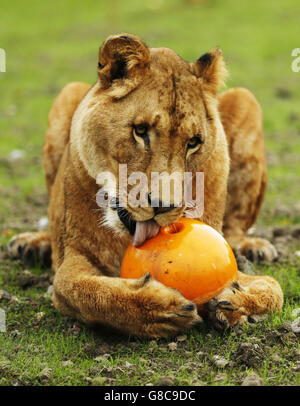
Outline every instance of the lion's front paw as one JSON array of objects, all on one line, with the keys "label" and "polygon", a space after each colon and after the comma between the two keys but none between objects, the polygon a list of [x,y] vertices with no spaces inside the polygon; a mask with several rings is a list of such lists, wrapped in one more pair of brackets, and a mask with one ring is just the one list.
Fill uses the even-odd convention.
[{"label": "lion's front paw", "polygon": [[169,288],[158,282],[148,274],[136,281],[137,287],[135,298],[138,311],[135,325],[138,335],[157,338],[173,336],[194,327],[202,326],[203,322],[202,318],[197,313],[196,305],[182,296],[178,290]]},{"label": "lion's front paw", "polygon": [[240,237],[229,237],[228,241],[235,253],[244,255],[249,260],[253,262],[273,261],[278,258],[278,254],[276,249],[268,240],[260,238],[252,237],[246,237],[242,236]]},{"label": "lion's front paw", "polygon": [[208,317],[213,326],[218,330],[224,330],[235,325],[247,322],[248,320],[248,315],[246,310],[243,305],[243,290],[237,282],[233,282],[230,286],[223,291],[220,295],[212,299],[205,305],[207,312]]},{"label": "lion's front paw", "polygon": [[49,267],[51,264],[51,243],[50,234],[46,232],[27,232],[16,235],[9,242],[7,248],[8,252],[12,259],[18,259],[26,263],[40,264],[40,265]]}]

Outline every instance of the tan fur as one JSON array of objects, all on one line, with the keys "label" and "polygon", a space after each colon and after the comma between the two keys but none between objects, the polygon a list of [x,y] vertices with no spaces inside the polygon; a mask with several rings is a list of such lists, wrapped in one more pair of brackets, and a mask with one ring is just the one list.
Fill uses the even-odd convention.
[{"label": "tan fur", "polygon": [[[254,258],[274,259],[276,250],[268,241],[248,238],[245,234],[255,220],[262,202],[266,184],[266,167],[261,110],[253,95],[247,89],[232,89],[217,97],[217,91],[225,77],[226,71],[221,52],[218,48],[190,65],[168,48],[149,49],[139,38],[127,34],[109,37],[101,47],[99,59],[99,79],[94,86],[82,83],[72,83],[66,86],[56,99],[49,115],[49,124],[44,147],[44,169],[50,200],[49,212],[53,266],[55,270],[53,303],[58,309],[90,324],[103,323],[129,334],[153,337],[168,336],[193,326],[202,320],[194,306],[176,291],[168,288],[146,276],[138,280],[124,280],[119,278],[122,257],[132,237],[111,209],[99,209],[94,198],[100,186],[96,184],[98,172],[105,171],[118,175],[118,163],[128,163],[128,172],[141,171],[148,175],[152,172],[203,171],[205,176],[205,202],[202,220],[224,234],[236,252],[249,253],[250,249]],[[280,285],[270,277],[254,277],[239,273],[239,289],[228,287],[217,299],[214,313],[217,319],[231,325],[243,320],[242,316],[279,310],[283,300]],[[184,206],[156,214],[154,218],[160,226],[170,224],[183,215]],[[128,210],[134,220],[144,221],[154,217],[153,207],[137,208],[128,206]],[[133,125],[149,124],[149,147],[132,135]],[[186,144],[196,134],[200,134],[205,142],[186,158]],[[222,302],[230,302],[230,310],[222,308]],[[13,250],[18,242],[16,238],[10,246]]]}]

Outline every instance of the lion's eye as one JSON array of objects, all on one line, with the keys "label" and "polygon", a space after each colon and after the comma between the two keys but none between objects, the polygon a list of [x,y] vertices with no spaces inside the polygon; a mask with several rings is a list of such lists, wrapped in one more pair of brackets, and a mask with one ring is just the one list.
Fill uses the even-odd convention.
[{"label": "lion's eye", "polygon": [[200,145],[201,144],[203,144],[203,141],[200,135],[198,135],[193,137],[189,140],[188,145],[188,149],[194,149]]},{"label": "lion's eye", "polygon": [[148,124],[144,123],[137,125],[133,125],[134,136],[136,140],[140,145],[144,145],[145,147],[149,147],[150,143],[150,139],[148,134],[149,128]]},{"label": "lion's eye", "polygon": [[146,136],[148,132],[148,128],[147,124],[142,124],[134,126],[134,130],[136,135],[140,137],[144,137]]}]

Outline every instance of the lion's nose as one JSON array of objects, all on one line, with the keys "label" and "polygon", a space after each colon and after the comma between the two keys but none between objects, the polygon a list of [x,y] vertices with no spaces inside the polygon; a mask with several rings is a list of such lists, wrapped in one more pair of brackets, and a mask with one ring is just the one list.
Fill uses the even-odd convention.
[{"label": "lion's nose", "polygon": [[[163,207],[162,204],[158,207],[153,207],[155,215],[165,213],[170,211],[175,207],[174,205],[170,205],[167,207]],[[162,203],[161,201],[158,203]]]},{"label": "lion's nose", "polygon": [[152,196],[148,195],[148,200],[150,204],[154,211],[155,215],[168,212],[172,210],[175,206],[174,204],[169,204],[168,206],[164,207],[164,205],[162,201],[157,199],[151,199],[151,197]]}]

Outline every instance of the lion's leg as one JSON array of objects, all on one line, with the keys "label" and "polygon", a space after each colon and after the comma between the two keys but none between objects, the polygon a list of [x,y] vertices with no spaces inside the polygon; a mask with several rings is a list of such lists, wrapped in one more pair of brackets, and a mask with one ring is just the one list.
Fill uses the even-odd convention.
[{"label": "lion's leg", "polygon": [[56,308],[64,313],[77,318],[90,325],[101,324],[115,328],[125,333],[139,336],[156,337],[171,336],[194,326],[202,324],[202,319],[198,316],[195,304],[185,299],[177,290],[166,287],[152,278],[147,274],[139,279],[126,279],[103,276],[100,271],[96,268],[83,256],[68,249],[68,253],[63,262],[56,272],[54,280],[54,287],[53,302]]},{"label": "lion's leg", "polygon": [[221,95],[219,99],[219,106],[222,122],[227,136],[231,163],[228,187],[227,202],[223,225],[223,231],[225,237],[236,253],[241,253],[245,255],[251,260],[274,260],[277,256],[277,252],[271,243],[265,239],[248,237],[246,234],[248,229],[254,224],[263,201],[266,187],[266,162],[261,109],[254,96],[246,89],[238,88],[229,90]]},{"label": "lion's leg", "polygon": [[271,277],[267,276],[259,276],[247,275],[239,272],[237,282],[234,282],[218,296],[210,301],[206,306],[208,310],[209,317],[217,328],[222,329],[238,324],[247,322],[252,320],[250,316],[261,315],[271,312],[280,311],[283,303],[283,294],[279,283]]},{"label": "lion's leg", "polygon": [[[65,147],[68,142],[72,117],[77,106],[89,89],[90,85],[78,82],[74,82],[65,86],[56,98],[50,111],[48,128],[46,133],[43,151],[45,178],[49,196],[51,195],[51,191]],[[51,265],[51,235],[47,232],[26,232],[13,237],[8,244],[8,251],[13,259],[19,259],[25,262],[36,263],[47,267]]]}]

